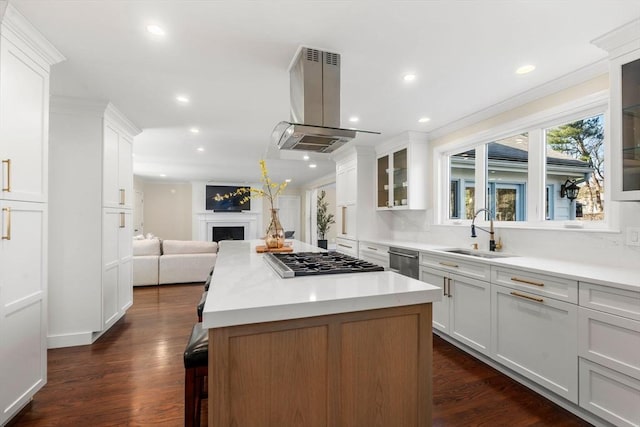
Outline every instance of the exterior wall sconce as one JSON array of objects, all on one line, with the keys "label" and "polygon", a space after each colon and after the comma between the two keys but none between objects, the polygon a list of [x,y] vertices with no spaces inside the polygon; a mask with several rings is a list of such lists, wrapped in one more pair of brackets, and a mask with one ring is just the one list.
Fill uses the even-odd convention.
[{"label": "exterior wall sconce", "polygon": [[566,197],[571,201],[576,199],[578,195],[579,189],[578,185],[577,185],[575,180],[571,180],[571,181],[567,179],[565,183],[561,185],[560,190],[560,197]]}]

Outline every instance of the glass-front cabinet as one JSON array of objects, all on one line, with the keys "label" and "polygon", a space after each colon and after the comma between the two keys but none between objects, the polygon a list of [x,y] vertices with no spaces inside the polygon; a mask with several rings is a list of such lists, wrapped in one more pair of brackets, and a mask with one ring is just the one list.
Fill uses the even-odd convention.
[{"label": "glass-front cabinet", "polygon": [[426,193],[428,184],[426,180],[427,162],[427,139],[423,134],[415,132],[406,132],[377,148],[376,177],[376,205],[378,210],[403,209],[426,209]]},{"label": "glass-front cabinet", "polygon": [[622,192],[640,192],[640,59],[637,59],[621,65],[621,112],[622,168]]},{"label": "glass-front cabinet", "polygon": [[636,19],[627,24],[602,36],[592,43],[609,52],[610,64],[610,140],[612,156],[611,170],[612,184],[612,200],[627,201],[640,201],[640,30],[640,19]]}]

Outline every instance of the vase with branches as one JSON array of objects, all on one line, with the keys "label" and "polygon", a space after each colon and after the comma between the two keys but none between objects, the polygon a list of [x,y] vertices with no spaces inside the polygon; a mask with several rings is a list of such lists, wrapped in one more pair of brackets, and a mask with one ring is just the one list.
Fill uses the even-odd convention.
[{"label": "vase with branches", "polygon": [[318,242],[318,246],[327,249],[327,240],[325,239],[326,235],[330,228],[331,224],[335,224],[334,216],[332,213],[328,213],[328,207],[329,203],[326,199],[326,190],[321,190],[318,195],[317,200],[317,220]]}]

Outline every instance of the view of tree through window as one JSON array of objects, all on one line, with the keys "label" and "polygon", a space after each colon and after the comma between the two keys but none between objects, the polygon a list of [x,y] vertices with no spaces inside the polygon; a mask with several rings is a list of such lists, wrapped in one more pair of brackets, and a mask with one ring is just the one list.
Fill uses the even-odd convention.
[{"label": "view of tree through window", "polygon": [[[576,220],[599,221],[604,220],[604,182],[605,178],[604,163],[604,115],[598,115],[548,129],[545,133],[546,141],[546,183],[547,193],[546,220]],[[562,189],[563,186],[568,187],[574,183],[579,187],[576,200],[570,200]]]}]

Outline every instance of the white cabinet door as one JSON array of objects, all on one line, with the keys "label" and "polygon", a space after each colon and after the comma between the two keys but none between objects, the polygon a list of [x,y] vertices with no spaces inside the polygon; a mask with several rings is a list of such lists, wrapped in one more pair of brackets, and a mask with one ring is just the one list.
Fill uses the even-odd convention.
[{"label": "white cabinet door", "polygon": [[447,293],[448,283],[448,277],[447,273],[438,270],[422,267],[420,269],[420,280],[442,289],[443,297],[441,301],[432,303],[432,317],[433,327],[444,333],[450,334],[449,309],[450,305]]},{"label": "white cabinet door", "polygon": [[357,168],[355,165],[346,169],[345,174],[345,191],[344,195],[345,199],[344,202],[347,204],[355,204],[357,201],[357,184],[358,186],[357,177]]},{"label": "white cabinet door", "polygon": [[133,291],[132,266],[133,258],[132,259],[133,216],[131,211],[122,211],[119,213],[118,236],[118,308],[122,315],[132,305]]},{"label": "white cabinet door", "polygon": [[103,206],[108,207],[118,207],[120,204],[119,172],[118,168],[119,156],[118,152],[119,148],[119,141],[120,137],[118,131],[107,122],[105,122],[103,140]]},{"label": "white cabinet door", "polygon": [[46,202],[47,167],[48,161],[47,157],[49,88],[48,72],[32,60],[20,49],[3,36],[0,41],[0,136],[1,184],[0,199]]},{"label": "white cabinet door", "polygon": [[116,210],[105,209],[103,217],[103,266],[102,289],[102,320],[104,329],[110,327],[118,317],[119,312],[118,301],[118,290],[119,268],[120,259],[118,250],[120,235],[120,229],[122,218],[121,212]]},{"label": "white cabinet door", "polygon": [[526,293],[522,291],[491,284],[491,296],[492,316],[491,357],[524,376],[574,403],[578,402],[577,313],[577,306],[569,303]]},{"label": "white cabinet door", "polygon": [[457,275],[451,275],[451,282],[448,292],[450,304],[450,322],[449,333],[452,337],[484,354],[489,354],[490,342],[490,320],[491,306],[490,283]]},{"label": "white cabinet door", "polygon": [[1,216],[0,269],[0,385],[0,425],[4,422],[31,399],[34,393],[46,384],[46,276],[42,273],[46,270],[46,204],[34,203],[0,201]]},{"label": "white cabinet door", "polygon": [[120,205],[128,208],[132,208],[134,199],[133,188],[133,177],[132,154],[132,142],[129,140],[121,136],[119,139],[118,150],[118,183],[119,199],[118,201]]}]

